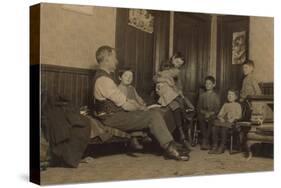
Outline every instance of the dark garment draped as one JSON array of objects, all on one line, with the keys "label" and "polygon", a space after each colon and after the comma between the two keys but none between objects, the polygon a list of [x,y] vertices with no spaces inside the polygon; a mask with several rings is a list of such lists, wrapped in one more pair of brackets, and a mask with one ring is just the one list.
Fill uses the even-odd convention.
[{"label": "dark garment draped", "polygon": [[69,105],[59,102],[55,102],[55,103],[44,106],[42,113],[42,129],[45,137],[49,143],[51,152],[53,154],[67,165],[71,167],[77,167],[84,153],[89,142],[90,136],[90,126],[89,121],[85,116],[80,115],[79,111]]}]

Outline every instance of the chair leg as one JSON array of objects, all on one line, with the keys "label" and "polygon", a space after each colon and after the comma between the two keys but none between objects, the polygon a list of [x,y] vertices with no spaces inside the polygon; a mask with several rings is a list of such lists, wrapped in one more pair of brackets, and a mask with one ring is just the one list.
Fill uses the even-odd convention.
[{"label": "chair leg", "polygon": [[194,125],[193,135],[192,142],[192,146],[193,146],[197,145],[198,141],[198,134],[197,127],[197,123],[195,120]]},{"label": "chair leg", "polygon": [[230,154],[234,153],[233,152],[233,134],[231,134],[230,141]]},{"label": "chair leg", "polygon": [[252,152],[251,147],[253,144],[253,143],[249,141],[248,140],[246,144],[247,148],[247,153],[248,155],[246,160],[249,161],[253,156]]}]

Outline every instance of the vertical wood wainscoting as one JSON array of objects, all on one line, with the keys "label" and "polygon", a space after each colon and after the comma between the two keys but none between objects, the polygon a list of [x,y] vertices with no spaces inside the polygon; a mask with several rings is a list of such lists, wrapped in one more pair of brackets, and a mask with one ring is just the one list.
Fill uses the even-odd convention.
[{"label": "vertical wood wainscoting", "polygon": [[217,29],[218,33],[217,42],[217,66],[216,75],[218,80],[216,86],[219,92],[220,92],[221,100],[225,100],[226,95],[229,88],[233,88],[239,90],[241,89],[242,85],[243,76],[242,69],[242,64],[232,64],[232,47],[233,33],[245,31],[246,33],[246,55],[248,59],[249,49],[249,16],[218,16],[218,22]]},{"label": "vertical wood wainscoting", "polygon": [[152,79],[155,72],[155,63],[159,63],[164,60],[168,58],[168,52],[169,46],[168,42],[169,32],[169,12],[163,11],[156,11],[148,10],[154,16],[155,20],[155,24],[153,33],[148,33],[128,25],[129,13],[128,9],[117,8],[116,33],[116,43],[117,57],[119,61],[119,68],[130,68],[135,72],[133,84],[136,88],[138,92],[143,98],[147,98],[151,93],[154,89],[154,85]]},{"label": "vertical wood wainscoting", "polygon": [[91,104],[92,88],[92,79],[94,74],[94,70],[77,68],[42,64],[41,67],[41,87],[42,91],[46,91],[49,96],[61,96],[71,101],[71,103],[77,107]]},{"label": "vertical wood wainscoting", "polygon": [[206,14],[198,14],[175,12],[174,35],[174,52],[181,52],[185,59],[185,64],[183,68],[183,73],[181,79],[183,82],[183,91],[184,95],[190,99],[193,104],[196,104],[199,92],[199,89],[204,82],[204,78],[208,75],[208,68],[210,53],[210,47],[211,17]]}]

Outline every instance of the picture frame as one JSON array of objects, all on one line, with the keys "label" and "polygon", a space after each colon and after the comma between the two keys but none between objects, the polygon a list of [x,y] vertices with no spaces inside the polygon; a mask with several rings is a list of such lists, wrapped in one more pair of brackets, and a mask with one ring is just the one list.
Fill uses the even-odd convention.
[{"label": "picture frame", "polygon": [[[269,135],[270,143],[259,142],[256,150],[251,146],[241,152],[236,148],[239,154],[235,156],[227,153],[220,155],[211,155],[200,147],[202,135],[197,114],[183,121],[189,121],[192,127],[185,132],[191,144],[190,161],[186,162],[173,160],[165,160],[164,153],[152,134],[152,141],[144,152],[131,152],[130,147],[132,137],[145,138],[151,136],[151,131],[129,132],[112,127],[105,126],[102,121],[94,116],[89,119],[84,117],[92,109],[95,76],[99,63],[96,54],[99,48],[104,45],[114,48],[119,63],[117,69],[121,70],[126,67],[130,67],[134,76],[132,86],[144,100],[146,105],[154,105],[158,102],[156,98],[154,76],[161,73],[161,62],[166,61],[171,63],[177,51],[185,62],[181,74],[177,79],[181,79],[185,83],[181,89],[183,97],[188,98],[196,108],[200,96],[204,91],[206,77],[211,76],[215,78],[215,89],[222,104],[226,101],[230,86],[241,92],[244,76],[242,70],[245,62],[251,58],[255,60],[255,70],[261,90],[261,99],[249,96],[249,100],[269,100],[274,104],[274,99],[273,66],[272,52],[274,48],[272,40],[267,40],[267,47],[262,45],[257,50],[256,43],[260,44],[265,41],[256,36],[268,36],[273,37],[273,18],[202,13],[183,12],[168,10],[146,10],[142,9],[149,18],[146,25],[142,27],[138,24],[143,18],[133,24],[130,18],[138,16],[131,13],[141,9],[89,6],[81,11],[77,5],[70,5],[46,3],[41,3],[30,7],[30,105],[31,111],[30,134],[30,180],[35,183],[44,185],[88,182],[142,179],[234,173],[265,171],[272,171],[274,159],[273,154],[273,128]],[[53,118],[66,117],[63,122],[73,122],[78,123],[66,130],[68,137],[70,132],[77,140],[70,143],[68,139],[61,141],[68,146],[56,154],[60,142],[51,143],[51,138],[55,138],[59,132],[55,129],[63,124],[56,123],[61,120],[49,120]],[[167,126],[168,130],[172,132],[173,127],[176,123],[171,110],[158,104]],[[243,120],[237,126],[242,129],[246,127],[255,133],[255,129]],[[237,133],[235,128],[230,130],[229,142],[236,144],[233,140]],[[269,29],[264,30],[259,27],[263,24],[268,25]],[[252,160],[259,152],[263,154],[257,160]],[[122,138],[120,142],[109,140],[116,137]],[[58,163],[50,163],[54,154]],[[227,145],[226,151],[232,151],[232,144]],[[243,35],[241,44],[234,41]],[[267,63],[261,62],[265,56],[269,57]],[[268,73],[263,74],[264,66],[268,67]],[[274,107],[269,107],[269,112],[272,116]],[[262,122],[273,126],[273,117],[270,122]],[[50,122],[54,122],[53,129],[49,129]],[[122,168],[128,166],[124,173],[120,173]],[[114,79],[119,83],[118,77],[113,74]],[[65,110],[65,104],[69,105],[69,109]],[[210,29],[214,22],[216,27]],[[64,7],[72,7],[70,11]],[[67,152],[75,152],[69,156]],[[94,10],[92,15],[88,10]],[[78,150],[73,149],[79,145]],[[215,55],[210,58],[210,53]],[[261,55],[260,51],[266,52]],[[176,139],[180,137],[173,135]],[[241,164],[238,168],[237,163]]]}]

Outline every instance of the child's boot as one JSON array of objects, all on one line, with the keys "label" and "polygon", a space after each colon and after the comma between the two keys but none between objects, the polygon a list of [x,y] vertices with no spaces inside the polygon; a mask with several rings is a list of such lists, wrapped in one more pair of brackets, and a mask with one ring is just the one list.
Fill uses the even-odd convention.
[{"label": "child's boot", "polygon": [[207,139],[203,139],[203,142],[201,146],[201,150],[209,150],[210,148],[209,141],[208,143]]},{"label": "child's boot", "polygon": [[218,151],[218,146],[216,145],[214,145],[210,151],[209,150],[208,154],[216,154]]},{"label": "child's boot", "polygon": [[225,150],[225,146],[224,145],[220,145],[220,146],[217,151],[216,154],[223,154]]}]

